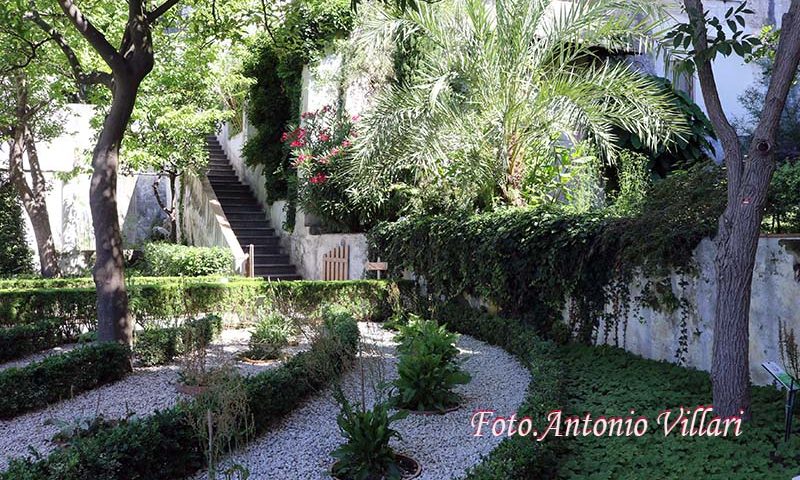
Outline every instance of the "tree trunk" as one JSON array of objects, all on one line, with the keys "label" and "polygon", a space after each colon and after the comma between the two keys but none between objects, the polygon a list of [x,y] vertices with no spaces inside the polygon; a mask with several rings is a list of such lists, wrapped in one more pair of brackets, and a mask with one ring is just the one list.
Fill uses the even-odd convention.
[{"label": "tree trunk", "polygon": [[116,85],[111,106],[93,154],[92,162],[93,170],[90,189],[90,204],[95,235],[96,261],[93,273],[97,294],[98,332],[98,341],[115,341],[125,344],[132,344],[133,325],[128,310],[128,300],[125,282],[123,248],[119,224],[116,194],[117,182],[117,172],[119,152],[124,133],[133,110],[139,82],[115,77]]},{"label": "tree trunk", "polygon": [[177,197],[176,186],[177,176],[174,172],[170,172],[169,175],[170,201],[170,210],[169,215],[171,228],[170,239],[173,244],[178,244],[177,211]]},{"label": "tree trunk", "polygon": [[[9,158],[10,178],[31,221],[40,262],[40,270],[43,277],[48,278],[59,276],[58,258],[53,239],[46,203],[46,194],[47,186],[39,162],[34,135],[29,127],[33,111],[30,106],[27,79],[24,73],[18,72],[12,79],[15,102],[15,124],[10,141]],[[29,185],[24,173],[24,156],[27,150],[32,184]]]}]

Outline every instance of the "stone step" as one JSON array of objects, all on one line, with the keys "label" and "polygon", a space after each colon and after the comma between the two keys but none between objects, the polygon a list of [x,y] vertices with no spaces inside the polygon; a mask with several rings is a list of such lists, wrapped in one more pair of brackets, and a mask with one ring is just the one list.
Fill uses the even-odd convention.
[{"label": "stone step", "polygon": [[233,227],[233,229],[238,238],[247,237],[254,237],[275,236],[275,229],[268,227],[259,227],[239,228]]},{"label": "stone step", "polygon": [[280,238],[276,236],[236,236],[243,250],[247,250],[248,246],[252,243],[256,248],[261,247],[279,247]]},{"label": "stone step", "polygon": [[256,264],[254,267],[255,274],[258,276],[273,275],[280,275],[295,274],[296,270],[294,266],[288,263],[286,264],[266,264],[262,265]]}]

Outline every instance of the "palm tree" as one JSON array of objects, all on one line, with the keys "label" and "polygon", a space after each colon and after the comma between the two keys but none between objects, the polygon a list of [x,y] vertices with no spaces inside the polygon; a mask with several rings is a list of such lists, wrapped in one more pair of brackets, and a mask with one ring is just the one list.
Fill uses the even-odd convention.
[{"label": "palm tree", "polygon": [[384,43],[387,36],[400,43],[412,36],[422,43],[417,72],[406,84],[389,86],[377,94],[360,127],[361,135],[347,172],[353,177],[351,192],[362,204],[376,206],[386,201],[394,189],[410,189],[409,199],[434,196],[454,205],[472,205],[484,198],[495,198],[506,204],[523,204],[525,190],[550,188],[562,175],[554,154],[557,147],[587,141],[606,161],[614,161],[616,154],[614,128],[622,128],[637,135],[652,147],[684,134],[686,127],[665,94],[650,78],[635,71],[626,62],[601,52],[644,51],[656,46],[653,34],[662,16],[650,0],[577,0],[570,2],[551,0],[453,0],[434,4],[420,3],[417,9],[400,13],[382,9],[370,13],[356,33],[356,43],[365,49]]}]

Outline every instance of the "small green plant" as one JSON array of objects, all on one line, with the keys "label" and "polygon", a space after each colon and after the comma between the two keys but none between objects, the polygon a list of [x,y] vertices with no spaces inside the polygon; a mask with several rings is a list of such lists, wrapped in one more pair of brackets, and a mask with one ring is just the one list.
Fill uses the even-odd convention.
[{"label": "small green plant", "polygon": [[457,362],[458,350],[455,346],[458,336],[432,320],[426,320],[416,317],[407,326],[401,327],[398,337],[400,343],[398,350],[400,357],[398,368],[398,377],[393,384],[396,391],[392,400],[398,407],[420,411],[432,410],[443,411],[458,404],[460,396],[452,390],[456,385],[468,383],[471,378],[469,374],[461,370]]},{"label": "small green plant", "polygon": [[386,402],[379,402],[371,409],[367,409],[361,404],[352,404],[338,388],[334,396],[342,408],[336,419],[341,433],[347,441],[331,453],[337,461],[332,474],[343,480],[401,479],[402,473],[394,451],[389,444],[392,438],[400,438],[399,432],[390,427],[392,423],[406,417],[409,412],[401,411],[390,414],[390,405]]},{"label": "small green plant", "polygon": [[94,437],[99,431],[112,428],[122,423],[127,422],[134,417],[133,412],[128,412],[126,416],[122,419],[107,419],[101,414],[94,417],[81,417],[70,420],[65,420],[54,418],[46,419],[43,425],[52,425],[58,428],[58,432],[53,436],[51,441],[63,448],[71,446],[79,439]]},{"label": "small green plant", "polygon": [[[254,426],[248,403],[248,395],[245,380],[234,366],[226,364],[207,372],[206,381],[207,389],[197,397],[189,413],[191,424],[196,433],[206,457],[209,478],[213,480],[221,473],[224,478],[235,478],[236,470],[218,471],[218,464],[221,456],[246,443],[253,433]],[[240,475],[237,478],[248,478]]]},{"label": "small green plant", "polygon": [[784,322],[779,321],[779,346],[782,364],[789,374],[796,380],[800,380],[800,350],[794,330],[788,327]]},{"label": "small green plant", "polygon": [[276,311],[271,311],[265,315],[259,320],[254,329],[250,338],[248,356],[254,359],[262,360],[278,358],[281,354],[283,347],[287,346],[291,337],[294,332],[294,328],[289,318]]},{"label": "small green plant", "polygon": [[210,315],[200,319],[193,319],[186,321],[181,329],[181,345],[183,356],[181,363],[181,369],[179,373],[179,379],[185,386],[204,386],[207,382],[206,360],[208,347],[216,336],[222,331],[222,321],[220,317],[215,315]]}]

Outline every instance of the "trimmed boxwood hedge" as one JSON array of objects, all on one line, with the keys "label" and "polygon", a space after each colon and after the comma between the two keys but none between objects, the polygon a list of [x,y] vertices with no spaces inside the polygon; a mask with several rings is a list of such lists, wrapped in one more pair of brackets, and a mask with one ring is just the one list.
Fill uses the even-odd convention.
[{"label": "trimmed boxwood hedge", "polygon": [[[140,325],[179,318],[197,316],[207,313],[248,313],[261,300],[272,308],[287,312],[310,313],[320,302],[344,303],[353,309],[358,320],[385,318],[391,314],[408,283],[366,280],[333,282],[318,281],[270,282],[260,279],[235,278],[228,281],[213,279],[133,277],[128,282],[131,313]],[[58,318],[95,330],[96,308],[95,288],[86,288],[33,288],[0,290],[0,326],[34,322],[44,318]]]},{"label": "trimmed boxwood hedge", "polygon": [[7,419],[71,397],[80,393],[120,379],[131,371],[129,348],[113,343],[105,343],[83,347],[63,354],[50,356],[41,361],[30,364],[22,368],[10,368],[0,372],[0,419]]},{"label": "trimmed boxwood hedge", "polygon": [[26,324],[5,328],[0,328],[0,362],[4,362],[17,359],[34,353],[68,343],[76,341],[81,333],[80,328],[60,320],[45,320],[32,324]]},{"label": "trimmed boxwood hedge", "polygon": [[[94,436],[76,439],[69,447],[55,451],[46,458],[13,460],[6,472],[0,473],[0,480],[161,480],[185,478],[204,466],[204,457],[200,439],[190,425],[188,419],[193,403],[185,403],[140,420],[134,419],[127,420],[114,427],[102,430]],[[265,432],[280,418],[291,411],[308,395],[324,387],[331,378],[340,374],[353,359],[357,351],[359,332],[356,322],[351,318],[327,322],[327,335],[313,345],[310,351],[299,353],[279,368],[263,372],[246,380],[249,409],[256,435]]]}]

